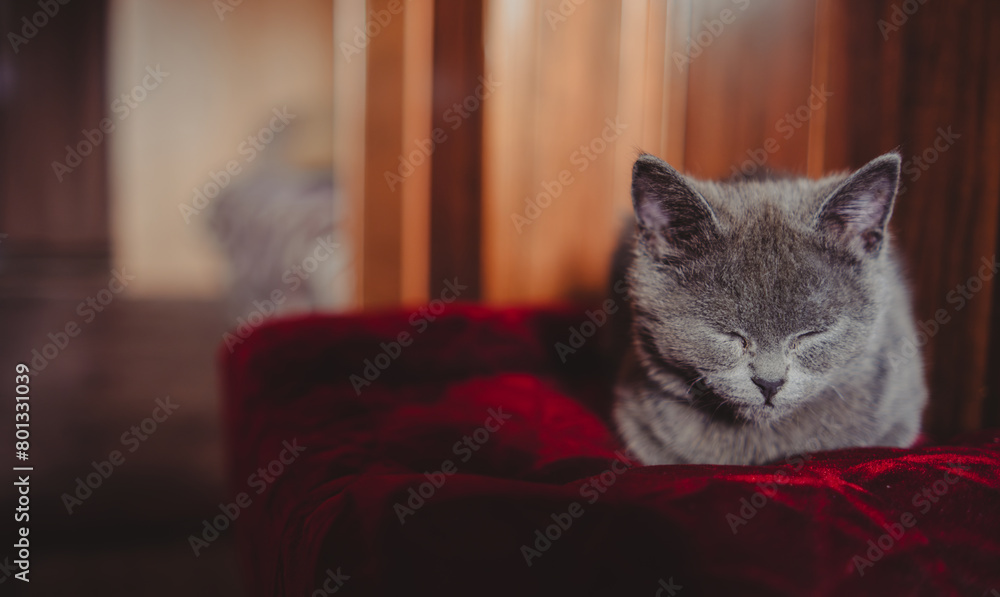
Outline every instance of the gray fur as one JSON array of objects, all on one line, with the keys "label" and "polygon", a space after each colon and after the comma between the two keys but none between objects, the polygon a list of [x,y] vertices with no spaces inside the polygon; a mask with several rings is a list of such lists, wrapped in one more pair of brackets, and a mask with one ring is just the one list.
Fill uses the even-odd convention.
[{"label": "gray fur", "polygon": [[[632,246],[621,266],[629,289],[631,337],[615,392],[614,419],[627,446],[646,464],[691,463],[758,464],[809,451],[871,445],[909,446],[916,438],[927,397],[920,354],[900,350],[908,341],[917,346],[910,301],[886,227],[898,187],[900,157],[890,152],[852,174],[832,175],[817,181],[801,178],[707,182],[683,176],[651,154],[638,157],[633,170],[633,201],[636,213],[635,234],[625,241]],[[772,396],[766,387],[784,381]]]}]

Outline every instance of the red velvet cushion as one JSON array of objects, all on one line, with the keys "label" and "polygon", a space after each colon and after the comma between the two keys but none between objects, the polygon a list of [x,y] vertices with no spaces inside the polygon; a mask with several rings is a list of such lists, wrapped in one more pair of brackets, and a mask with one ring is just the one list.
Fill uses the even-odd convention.
[{"label": "red velvet cushion", "polygon": [[[235,497],[246,494],[235,524],[251,590],[258,595],[876,595],[1000,595],[1000,434],[986,431],[940,446],[908,450],[873,448],[811,454],[767,466],[630,466],[613,433],[593,411],[607,405],[609,377],[599,357],[597,337],[589,339],[573,354],[555,350],[585,319],[581,312],[504,310],[454,305],[444,315],[400,313],[286,320],[264,325],[231,353],[222,349]],[[410,334],[409,346],[393,346],[402,331]],[[371,384],[361,386],[368,359]]]}]

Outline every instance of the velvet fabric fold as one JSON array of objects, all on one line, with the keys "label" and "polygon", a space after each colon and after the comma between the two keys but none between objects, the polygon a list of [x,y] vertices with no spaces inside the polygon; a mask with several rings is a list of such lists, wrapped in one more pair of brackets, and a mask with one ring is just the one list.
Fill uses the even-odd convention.
[{"label": "velvet fabric fold", "polygon": [[602,330],[580,325],[589,320],[580,310],[491,309],[473,305],[451,305],[438,315],[430,310],[344,316],[313,316],[269,322],[221,356],[233,496],[247,495],[234,524],[250,592],[255,595],[873,595],[1000,595],[1000,431],[985,431],[914,449],[863,448],[799,455],[765,466],[641,466],[631,459],[603,418],[610,401],[611,369],[601,356]]}]

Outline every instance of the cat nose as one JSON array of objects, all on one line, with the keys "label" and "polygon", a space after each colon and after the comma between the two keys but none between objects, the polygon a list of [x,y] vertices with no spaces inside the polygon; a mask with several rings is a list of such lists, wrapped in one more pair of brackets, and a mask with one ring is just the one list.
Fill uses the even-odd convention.
[{"label": "cat nose", "polygon": [[785,383],[785,379],[771,380],[767,380],[757,377],[752,377],[752,382],[759,387],[765,399],[765,402],[769,404],[771,399]]}]

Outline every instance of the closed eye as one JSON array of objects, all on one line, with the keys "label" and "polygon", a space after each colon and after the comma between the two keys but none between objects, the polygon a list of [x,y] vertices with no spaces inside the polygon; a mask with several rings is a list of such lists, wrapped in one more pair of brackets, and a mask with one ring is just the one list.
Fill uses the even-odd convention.
[{"label": "closed eye", "polygon": [[747,350],[749,347],[749,342],[747,338],[741,334],[737,332],[728,332],[725,334],[734,340],[740,342],[743,350]]},{"label": "closed eye", "polygon": [[801,333],[794,338],[791,344],[791,348],[797,348],[802,340],[814,337],[824,333],[827,330],[812,330],[802,333]]}]

